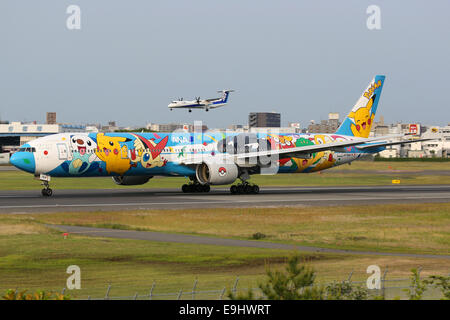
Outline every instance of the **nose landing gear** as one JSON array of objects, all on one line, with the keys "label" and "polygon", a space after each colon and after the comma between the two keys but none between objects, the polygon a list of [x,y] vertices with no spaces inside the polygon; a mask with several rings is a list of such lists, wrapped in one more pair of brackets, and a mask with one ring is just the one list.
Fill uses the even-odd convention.
[{"label": "nose landing gear", "polygon": [[50,176],[49,176],[42,174],[41,174],[38,179],[41,180],[41,184],[44,188],[41,191],[42,196],[47,197],[53,196],[52,195],[52,190],[49,185],[50,180]]},{"label": "nose landing gear", "polygon": [[48,197],[52,196],[52,189],[48,187],[44,188],[41,191],[42,195],[46,197]]}]

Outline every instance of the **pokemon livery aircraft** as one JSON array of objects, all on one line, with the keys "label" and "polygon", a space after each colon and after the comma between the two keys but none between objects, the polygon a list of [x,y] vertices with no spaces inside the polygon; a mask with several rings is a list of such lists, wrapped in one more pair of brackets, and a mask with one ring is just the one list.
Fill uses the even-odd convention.
[{"label": "pokemon livery aircraft", "polygon": [[234,92],[234,90],[221,90],[217,92],[222,94],[221,98],[203,99],[203,100],[198,97],[194,100],[188,101],[184,101],[182,97],[178,100],[173,101],[167,106],[171,110],[179,108],[188,109],[191,113],[193,109],[203,109],[206,111],[210,111],[208,110],[224,106],[228,101],[228,97],[230,92]]},{"label": "pokemon livery aircraft", "polygon": [[20,150],[11,156],[10,162],[18,168],[32,174],[43,183],[42,195],[47,196],[53,195],[49,185],[50,177],[79,177],[110,176],[117,185],[139,185],[147,183],[153,176],[183,176],[189,178],[190,182],[182,186],[182,192],[209,192],[211,185],[225,185],[234,184],[230,188],[231,193],[259,193],[259,186],[247,182],[252,174],[305,173],[314,172],[351,162],[366,155],[381,152],[387,145],[402,144],[423,140],[410,140],[402,135],[368,138],[373,123],[385,77],[378,74],[370,83],[335,134],[320,134],[240,133],[233,132],[189,133],[185,132],[163,133],[62,133],[39,138],[21,146]]}]

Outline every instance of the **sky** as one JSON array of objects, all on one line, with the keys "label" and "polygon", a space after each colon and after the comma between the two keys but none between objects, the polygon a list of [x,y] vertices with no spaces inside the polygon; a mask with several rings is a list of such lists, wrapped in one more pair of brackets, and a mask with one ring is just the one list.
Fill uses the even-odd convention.
[{"label": "sky", "polygon": [[[0,8],[0,120],[45,122],[45,112],[56,111],[58,122],[78,124],[116,122],[121,126],[141,126],[147,123],[191,123],[198,119],[211,127],[224,128],[231,124],[248,124],[248,112],[281,112],[282,125],[299,121],[304,128],[312,120],[327,119],[329,112],[339,112],[343,120],[375,74],[385,74],[386,78],[376,117],[382,115],[387,123],[410,122],[434,125],[445,125],[450,122],[449,84],[450,64],[450,0],[429,1],[345,0],[341,1],[259,0],[129,0],[1,0]],[[182,97],[187,99],[215,97],[219,89],[234,89],[227,106],[210,112],[179,110],[170,111],[167,106],[170,101]],[[66,11],[71,4],[81,8],[81,30],[69,30],[65,23],[70,16]],[[367,8],[372,4],[380,7],[381,30],[369,30]]]}]

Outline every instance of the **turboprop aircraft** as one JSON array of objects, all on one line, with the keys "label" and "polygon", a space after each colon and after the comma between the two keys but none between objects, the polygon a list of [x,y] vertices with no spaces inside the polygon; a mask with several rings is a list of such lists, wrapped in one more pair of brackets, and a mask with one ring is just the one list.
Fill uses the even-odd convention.
[{"label": "turboprop aircraft", "polygon": [[184,101],[182,97],[178,100],[172,101],[168,106],[169,109],[172,110],[176,108],[188,109],[190,113],[194,109],[203,109],[207,111],[210,109],[212,109],[224,106],[228,100],[229,93],[235,90],[220,90],[219,93],[222,93],[222,96],[219,98],[205,99],[201,99],[197,96],[195,100],[188,101]]},{"label": "turboprop aircraft", "polygon": [[146,184],[153,176],[183,176],[189,178],[190,182],[182,186],[182,192],[209,192],[211,185],[231,185],[230,189],[231,193],[259,193],[259,186],[248,182],[252,174],[310,173],[352,162],[362,157],[380,152],[390,145],[411,143],[430,139],[413,140],[408,135],[397,135],[369,138],[385,77],[377,74],[371,81],[337,131],[331,134],[285,133],[269,132],[259,133],[213,132],[134,133],[60,133],[39,138],[21,146],[20,150],[11,156],[10,161],[16,167],[32,174],[43,183],[42,196],[53,195],[49,185],[50,177],[76,177],[81,179],[77,183],[83,183],[82,177],[110,176],[116,184],[125,186]]}]

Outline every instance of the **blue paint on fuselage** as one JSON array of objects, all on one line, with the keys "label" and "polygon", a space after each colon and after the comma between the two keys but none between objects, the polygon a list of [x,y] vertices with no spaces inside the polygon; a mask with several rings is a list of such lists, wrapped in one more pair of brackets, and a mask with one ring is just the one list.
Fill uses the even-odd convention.
[{"label": "blue paint on fuselage", "polygon": [[[124,175],[129,176],[150,175],[163,176],[184,176],[195,177],[195,166],[184,165],[179,163],[183,156],[204,154],[210,156],[218,156],[221,152],[216,148],[224,138],[233,141],[235,137],[243,133],[230,132],[192,133],[181,132],[179,133],[106,133],[105,136],[114,137],[120,137],[129,138],[124,142],[120,142],[120,147],[127,146],[128,150],[132,150],[136,147],[134,143],[138,136],[157,144],[168,136],[167,142],[160,154],[160,157],[164,163],[162,165],[148,168],[144,168],[139,161],[130,161],[130,168],[126,171]],[[119,174],[112,172],[108,173],[106,169],[106,163],[98,159],[88,165],[92,169],[75,172],[66,168],[71,168],[71,161],[67,160],[46,174],[55,177],[71,177],[118,176]],[[343,150],[342,154],[364,155],[376,153],[384,150],[384,147],[377,147],[361,150],[355,147],[348,147]],[[305,139],[314,143],[315,134],[303,134],[293,133],[291,134],[278,134],[279,136]],[[291,173],[298,172],[298,165],[291,161],[292,165],[278,166],[278,173]],[[257,139],[267,139],[270,135],[266,133],[251,134]],[[313,172],[314,166],[303,168],[302,172]],[[97,133],[91,133],[87,135],[95,142]],[[331,134],[325,136],[333,136],[333,138],[347,138]],[[30,172],[33,168],[29,167],[26,171]],[[193,146],[196,146],[195,151],[191,151]],[[337,162],[334,166],[341,163]]]}]

